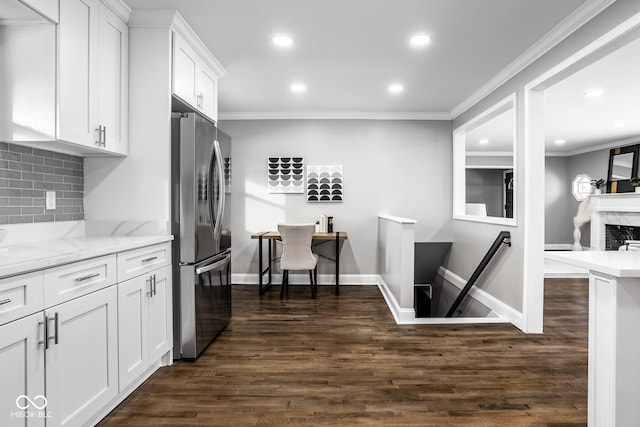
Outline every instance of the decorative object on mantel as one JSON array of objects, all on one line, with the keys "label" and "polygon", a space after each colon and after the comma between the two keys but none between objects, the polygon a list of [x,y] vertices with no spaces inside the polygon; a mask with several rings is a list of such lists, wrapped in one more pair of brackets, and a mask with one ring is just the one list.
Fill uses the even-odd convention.
[{"label": "decorative object on mantel", "polygon": [[595,194],[601,194],[601,188],[600,188],[604,183],[605,185],[605,180],[601,178],[599,179],[593,179],[591,180],[591,184],[594,188],[595,186]]},{"label": "decorative object on mantel", "polygon": [[587,196],[580,204],[578,208],[576,216],[573,219],[574,227],[574,231],[573,235],[574,239],[573,251],[582,251],[582,246],[580,242],[581,238],[581,234],[580,227],[586,223],[590,222],[591,218],[592,211],[591,204],[591,197]]},{"label": "decorative object on mantel", "polygon": [[291,157],[269,157],[267,165],[268,167],[268,193],[304,194],[304,157]]},{"label": "decorative object on mantel", "polygon": [[311,203],[334,202],[341,203],[343,200],[343,165],[324,165],[318,166],[310,164],[307,168],[307,201]]},{"label": "decorative object on mantel", "polygon": [[630,182],[631,178],[638,175],[638,157],[640,145],[634,145],[616,148],[610,150],[608,172],[608,183],[607,187],[608,193],[617,193],[634,192]]},{"label": "decorative object on mantel", "polygon": [[640,177],[636,176],[635,176],[630,179],[630,185],[634,188],[636,193],[640,193]]}]

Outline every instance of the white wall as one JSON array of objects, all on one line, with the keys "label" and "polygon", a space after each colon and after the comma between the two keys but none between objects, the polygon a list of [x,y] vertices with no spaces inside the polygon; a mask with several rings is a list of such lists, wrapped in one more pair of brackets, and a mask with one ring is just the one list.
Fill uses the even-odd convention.
[{"label": "white wall", "polygon": [[[451,241],[451,176],[452,130],[450,121],[379,121],[357,120],[278,120],[268,121],[252,120],[247,121],[222,121],[219,127],[232,137],[232,222],[233,272],[241,274],[252,273],[257,275],[257,241],[249,239],[252,233],[275,229],[278,222],[314,222],[321,213],[333,216],[336,230],[347,231],[349,239],[344,244],[341,254],[341,274],[376,274],[378,215],[384,214],[416,218],[416,241]],[[288,155],[304,157],[305,165],[344,165],[344,204],[308,204],[303,194],[271,194],[267,192],[267,157]],[[319,268],[321,273],[333,273],[333,265],[324,263]]]},{"label": "white wall", "polygon": [[[517,118],[518,126],[516,146],[517,157],[516,174],[516,202],[519,224],[515,227],[504,227],[488,224],[454,221],[454,242],[448,268],[463,278],[468,278],[480,259],[495,237],[500,228],[511,230],[513,246],[500,260],[500,264],[487,274],[479,286],[501,301],[524,313],[520,327],[531,332],[542,330],[542,308],[537,306],[542,304],[544,231],[544,197],[535,197],[525,206],[525,190],[535,192],[544,180],[544,158],[543,147],[525,147],[525,133],[524,86],[529,83],[576,52],[640,11],[640,3],[636,0],[618,0],[601,13],[482,100],[454,119],[454,129],[460,126],[496,103],[515,92],[517,96]],[[535,229],[525,229],[526,221],[533,221]],[[540,312],[538,317],[528,317],[534,310]],[[525,301],[525,289],[527,289],[527,301]],[[537,288],[530,293],[531,286]],[[541,97],[536,102],[544,102]]]},{"label": "white wall", "polygon": [[577,210],[577,202],[576,209],[572,208],[572,203],[575,199],[572,194],[572,180],[575,175],[571,175],[569,171],[569,157],[551,156],[545,157],[545,245],[562,244],[573,245],[573,223],[572,219]]},{"label": "white wall", "polygon": [[[607,178],[609,157],[609,149],[602,149],[591,152],[563,157],[546,156],[545,175],[545,244],[573,244],[573,218],[576,214],[580,203],[573,196],[571,187],[573,179],[579,174],[588,174],[592,179]],[[590,247],[590,224],[586,224],[581,229],[581,243],[583,247]]]},{"label": "white wall", "polygon": [[168,28],[130,28],[130,42],[129,77],[130,87],[129,153],[126,158],[86,158],[85,163],[85,220],[90,221],[155,221],[166,226],[165,232],[169,232],[170,208],[170,165],[171,61],[171,34]]}]

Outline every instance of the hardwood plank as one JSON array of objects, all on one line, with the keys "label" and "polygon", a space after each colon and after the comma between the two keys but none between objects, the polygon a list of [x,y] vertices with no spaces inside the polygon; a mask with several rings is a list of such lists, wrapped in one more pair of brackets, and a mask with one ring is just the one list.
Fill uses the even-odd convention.
[{"label": "hardwood plank", "polygon": [[368,425],[471,426],[586,426],[587,409],[587,332],[588,284],[586,279],[548,279],[545,285],[545,334],[527,335],[509,325],[396,325],[376,286],[343,286],[341,296],[333,295],[333,287],[319,287],[319,299],[310,299],[307,286],[291,286],[288,299],[280,300],[276,290],[259,297],[254,286],[233,286],[233,319],[228,327],[197,361],[176,363],[157,372],[102,422],[101,426],[189,425],[194,426]]}]

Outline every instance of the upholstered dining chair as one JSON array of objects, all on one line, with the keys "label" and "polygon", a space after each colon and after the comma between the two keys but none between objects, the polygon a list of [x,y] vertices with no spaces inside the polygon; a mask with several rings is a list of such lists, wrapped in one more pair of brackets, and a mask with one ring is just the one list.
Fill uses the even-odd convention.
[{"label": "upholstered dining chair", "polygon": [[312,298],[316,298],[317,288],[317,266],[318,256],[313,253],[311,249],[312,239],[315,229],[315,224],[278,224],[278,230],[281,235],[283,246],[283,251],[280,262],[280,266],[283,276],[280,297],[281,299],[288,290],[289,280],[289,271],[294,270],[308,270],[309,276]]}]

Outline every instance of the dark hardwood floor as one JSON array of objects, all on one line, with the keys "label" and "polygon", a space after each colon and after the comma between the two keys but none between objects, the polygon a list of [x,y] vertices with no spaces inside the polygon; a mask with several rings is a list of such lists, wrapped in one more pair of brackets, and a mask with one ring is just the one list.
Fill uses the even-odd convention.
[{"label": "dark hardwood floor", "polygon": [[239,426],[325,425],[440,426],[585,426],[587,414],[587,327],[588,285],[585,279],[556,279],[545,282],[545,334],[528,336],[509,324],[396,326],[376,286],[343,286],[339,297],[333,296],[331,287],[320,287],[318,299],[311,300],[308,286],[291,286],[288,299],[280,300],[278,287],[260,299],[255,286],[233,286],[233,320],[224,332],[196,362],[178,362],[157,372],[102,422],[102,426],[140,425]]}]

